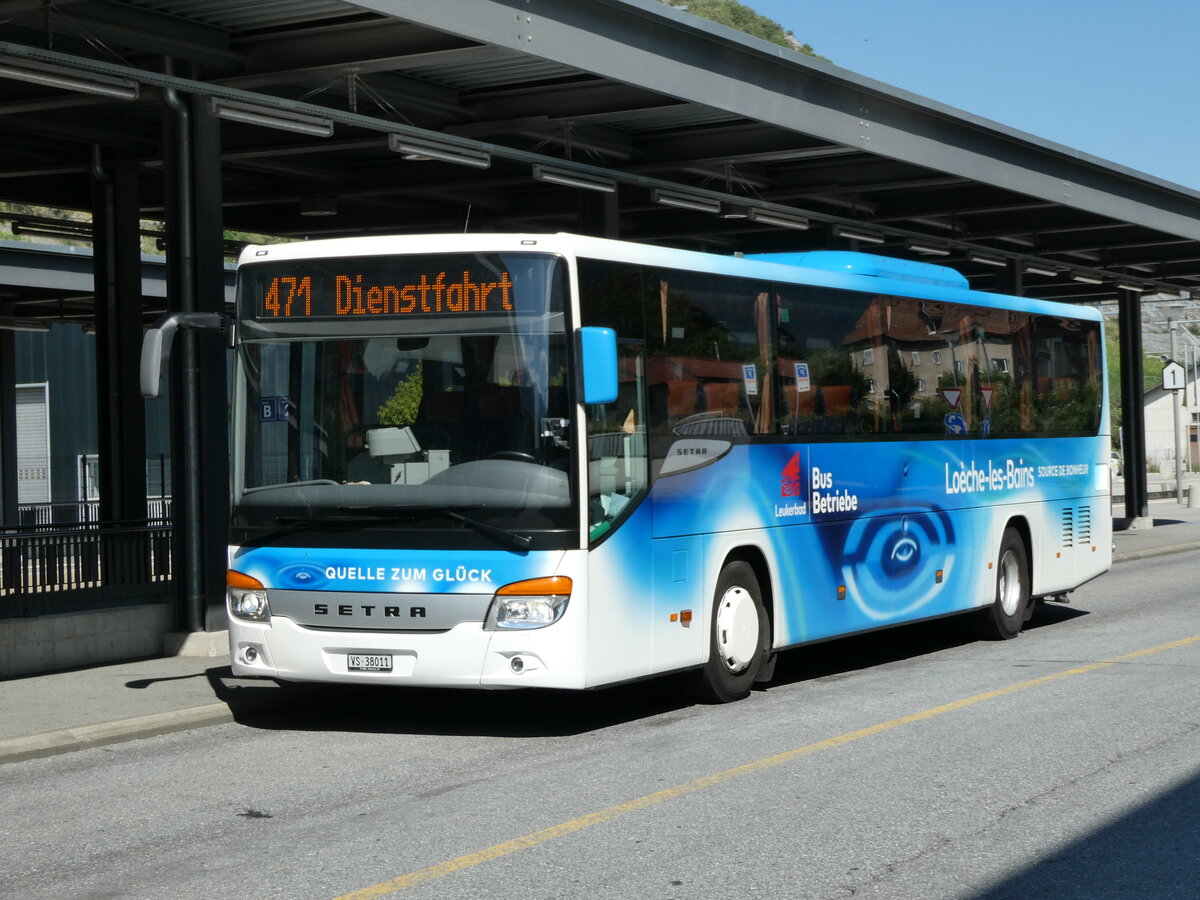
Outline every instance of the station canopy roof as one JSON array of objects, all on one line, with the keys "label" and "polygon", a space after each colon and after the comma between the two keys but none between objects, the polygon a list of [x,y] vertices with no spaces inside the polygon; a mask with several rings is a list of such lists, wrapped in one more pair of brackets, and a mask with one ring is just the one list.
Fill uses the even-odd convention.
[{"label": "station canopy roof", "polygon": [[[868,251],[952,265],[982,291],[1006,287],[1018,270],[1027,295],[1085,303],[1115,298],[1117,290],[1200,292],[1200,194],[939,104],[647,0],[0,0],[0,200],[89,209],[96,148],[138,166],[143,216],[162,218],[163,133],[172,92],[195,95],[221,122],[224,228],[302,238],[380,233],[579,230],[583,221],[615,223],[620,238],[727,253],[857,247]],[[40,223],[26,219],[17,227],[35,237]]]}]

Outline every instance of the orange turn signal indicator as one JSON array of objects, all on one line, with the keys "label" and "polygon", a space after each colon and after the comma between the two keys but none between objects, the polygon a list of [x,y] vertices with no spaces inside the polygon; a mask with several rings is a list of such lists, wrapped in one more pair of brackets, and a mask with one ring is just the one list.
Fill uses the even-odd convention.
[{"label": "orange turn signal indicator", "polygon": [[511,596],[544,596],[548,595],[563,596],[570,595],[572,587],[572,578],[565,576],[548,576],[511,583],[501,587],[496,591],[496,595]]},{"label": "orange turn signal indicator", "polygon": [[244,573],[229,569],[227,572],[227,586],[234,588],[248,590],[264,590],[265,586],[257,579]]}]

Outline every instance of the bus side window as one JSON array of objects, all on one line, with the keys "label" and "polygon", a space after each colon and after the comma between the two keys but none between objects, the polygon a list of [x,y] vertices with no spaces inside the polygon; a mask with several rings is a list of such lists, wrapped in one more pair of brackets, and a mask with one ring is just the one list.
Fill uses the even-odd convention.
[{"label": "bus side window", "polygon": [[617,399],[612,403],[587,407],[588,487],[589,539],[596,541],[610,531],[646,490],[648,483],[645,394],[645,366],[641,342],[620,342],[619,347],[619,390]]}]

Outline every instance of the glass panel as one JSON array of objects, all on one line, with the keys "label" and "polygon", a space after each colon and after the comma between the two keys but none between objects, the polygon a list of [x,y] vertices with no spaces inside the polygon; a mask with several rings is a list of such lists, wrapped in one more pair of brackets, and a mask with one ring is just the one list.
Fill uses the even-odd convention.
[{"label": "glass panel", "polygon": [[619,342],[620,386],[618,400],[609,404],[588,406],[588,503],[590,540],[594,541],[604,536],[634,505],[646,489],[648,482],[647,433],[644,403],[645,359],[640,342]]},{"label": "glass panel", "polygon": [[1037,429],[1051,433],[1094,433],[1098,430],[1101,412],[1100,335],[1096,324],[1041,315],[1035,320],[1033,350],[1036,375],[1034,408]]},{"label": "glass panel", "polygon": [[709,275],[661,270],[651,276],[655,296],[651,297],[650,333],[653,338],[647,368],[650,407],[656,433],[680,435],[742,435],[773,432],[774,386],[769,375],[772,366],[770,293],[766,285],[750,281]]},{"label": "glass panel", "polygon": [[868,378],[875,378],[877,389],[886,383],[886,362],[873,352],[870,374],[864,370],[863,353],[879,344],[879,317],[870,295],[799,286],[779,285],[777,289],[777,334],[779,358],[776,370],[779,381],[779,434],[856,434],[876,429],[876,414],[868,387]]},{"label": "glass panel", "polygon": [[[472,516],[510,528],[578,529],[571,487],[571,425],[562,267],[555,259],[487,261],[504,272],[512,310],[483,317],[444,314],[373,321],[369,335],[354,335],[354,321],[325,323],[323,330],[340,333],[326,338],[260,340],[243,343],[241,359],[246,385],[243,427],[244,483],[238,486],[235,514],[242,524],[271,524],[277,515],[323,517],[359,512],[408,511],[390,527],[421,528],[446,510],[473,510]],[[409,260],[395,261],[395,273],[375,259],[375,277],[413,280]],[[429,270],[464,266],[462,259],[423,258],[420,265]],[[305,260],[295,265],[310,272],[315,263]],[[480,279],[462,274],[460,284]],[[381,321],[390,333],[378,334]]]}]

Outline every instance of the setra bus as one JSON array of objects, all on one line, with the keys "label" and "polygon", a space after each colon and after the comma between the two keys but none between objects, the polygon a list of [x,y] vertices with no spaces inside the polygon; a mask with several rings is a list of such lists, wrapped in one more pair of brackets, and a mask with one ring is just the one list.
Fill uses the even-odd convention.
[{"label": "setra bus", "polygon": [[[1016,637],[1037,599],[1059,597],[1107,570],[1111,561],[1109,426],[1101,317],[1092,309],[971,291],[964,276],[946,267],[859,253],[827,251],[731,258],[568,234],[369,237],[247,247],[239,262],[232,418],[232,504],[228,583],[229,640],[234,674],[290,680],[497,688],[591,688],[677,671],[704,700],[733,701],[770,676],[777,650],[899,624],[964,613],[983,638]],[[143,384],[156,383],[161,333],[146,343]]]}]

